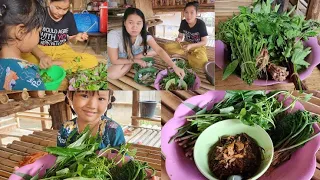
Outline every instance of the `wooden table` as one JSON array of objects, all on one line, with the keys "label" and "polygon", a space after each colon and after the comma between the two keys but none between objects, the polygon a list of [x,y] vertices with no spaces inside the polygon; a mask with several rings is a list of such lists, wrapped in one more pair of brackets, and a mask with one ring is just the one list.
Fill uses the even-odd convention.
[{"label": "wooden table", "polygon": [[[152,86],[154,85],[148,86],[143,86],[135,82],[133,78],[134,78],[135,72],[132,68],[125,76],[117,80],[113,80],[108,78],[109,86],[110,89],[115,90],[152,90],[156,89]],[[194,70],[201,80],[201,85],[199,91],[205,91],[214,89],[214,87],[207,79],[204,69],[194,69]],[[158,56],[154,56],[155,63],[154,67],[158,69],[159,71],[164,69],[168,67],[168,65]],[[214,48],[212,47],[207,47],[207,50],[209,61],[214,61]],[[169,40],[159,39],[157,38],[156,40],[159,45],[163,47],[164,43],[169,42],[171,41]]]},{"label": "wooden table", "polygon": [[[162,120],[161,118],[162,125],[163,125],[170,120],[173,116],[175,109],[185,100],[196,95],[202,94],[204,92],[182,91],[161,91],[161,102],[162,106],[161,110]],[[302,102],[306,110],[310,111],[312,113],[320,116],[320,91],[306,91],[306,93],[313,93],[313,95],[310,101],[308,102]],[[316,180],[320,180],[320,151],[316,154],[317,160],[317,167],[315,171],[314,175],[312,179]],[[162,176],[160,177],[164,180],[169,180],[169,177],[166,171],[165,166],[165,158],[163,154],[162,156],[162,172],[161,170]]]},{"label": "wooden table", "polygon": [[[249,86],[237,76],[235,75],[230,75],[227,79],[223,81],[222,79],[223,75],[223,70],[216,66],[215,69],[215,86],[216,90],[262,90],[266,89],[271,90],[294,90],[294,85],[293,83],[283,84],[279,84],[268,86],[259,86],[253,85]],[[303,81],[306,85],[309,90],[320,90],[320,85],[319,81],[320,75],[320,70],[317,68],[315,68],[311,75],[305,80]]]},{"label": "wooden table", "polygon": [[[27,136],[22,136],[20,141],[15,140],[12,144],[8,144],[7,147],[0,147],[0,180],[4,180],[8,178],[13,172],[15,167],[23,160],[25,156],[38,152],[43,152],[46,147],[52,146],[56,146],[57,134],[58,130],[51,130],[47,129],[43,131],[36,131],[31,134]],[[156,176],[161,176],[161,155],[160,148],[158,147],[149,146],[137,144],[132,144],[131,149],[137,149],[137,153],[135,159],[144,162],[148,162],[149,165],[157,170]],[[153,144],[160,144],[160,138],[161,130],[152,130],[157,137],[153,138],[158,140],[151,140]],[[132,135],[124,137],[129,141],[135,142],[133,139],[137,139],[138,133],[136,135],[135,133]],[[130,127],[126,126],[123,128],[133,128],[133,132],[139,132],[142,130],[136,127]],[[141,142],[144,143],[145,141]]]}]

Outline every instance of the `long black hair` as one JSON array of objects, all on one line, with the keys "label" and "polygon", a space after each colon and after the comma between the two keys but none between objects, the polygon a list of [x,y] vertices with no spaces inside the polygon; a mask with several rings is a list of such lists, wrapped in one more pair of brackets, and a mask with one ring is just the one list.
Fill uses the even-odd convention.
[{"label": "long black hair", "polygon": [[196,10],[196,12],[198,12],[199,6],[199,2],[198,1],[194,1],[192,2],[188,2],[184,8],[185,11],[186,9],[186,8],[190,6],[194,6]]},{"label": "long black hair", "polygon": [[135,14],[141,17],[141,18],[143,22],[143,27],[140,34],[141,34],[142,38],[142,45],[144,46],[143,55],[146,56],[147,54],[147,33],[145,17],[143,13],[140,9],[130,7],[128,8],[127,8],[124,14],[123,20],[122,23],[122,30],[124,49],[127,54],[128,54],[128,58],[131,59],[133,58],[132,45],[133,45],[130,38],[130,34],[127,31],[124,24],[127,19],[129,15]]},{"label": "long black hair", "polygon": [[0,0],[0,50],[3,45],[7,43],[8,40],[13,40],[13,38],[9,36],[8,32],[9,30],[9,26],[15,26],[20,24],[24,24],[26,30],[25,35],[35,29],[42,27],[44,23],[46,18],[45,7],[45,0]]}]

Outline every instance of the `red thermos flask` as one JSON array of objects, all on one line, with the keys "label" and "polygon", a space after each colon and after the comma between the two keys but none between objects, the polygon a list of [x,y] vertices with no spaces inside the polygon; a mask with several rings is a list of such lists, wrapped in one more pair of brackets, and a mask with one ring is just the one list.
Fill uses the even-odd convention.
[{"label": "red thermos flask", "polygon": [[100,9],[100,32],[105,33],[107,33],[108,19],[108,4],[109,3],[105,2],[101,4]]}]

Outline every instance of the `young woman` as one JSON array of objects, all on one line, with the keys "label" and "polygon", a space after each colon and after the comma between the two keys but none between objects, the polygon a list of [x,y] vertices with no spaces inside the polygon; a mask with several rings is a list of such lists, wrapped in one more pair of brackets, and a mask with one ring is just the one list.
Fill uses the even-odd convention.
[{"label": "young woman", "polygon": [[188,42],[191,44],[184,45],[183,48],[188,51],[193,48],[204,46],[207,44],[207,37],[208,35],[205,23],[201,20],[197,18],[198,8],[199,8],[199,4],[197,1],[189,2],[185,5],[184,12],[185,19],[181,21],[180,27],[179,30],[179,34],[177,38],[176,39],[177,42],[182,42],[184,36],[184,41]]},{"label": "young woman", "polygon": [[[33,49],[32,53],[26,54],[22,57],[30,62],[40,65],[40,68],[47,68],[53,65],[53,60],[59,60],[59,64],[65,69],[70,69],[77,70],[78,68],[83,69],[91,68],[96,66],[98,62],[95,56],[88,54],[75,52],[67,43],[69,41],[75,42],[80,41],[84,41],[88,39],[88,35],[85,33],[79,33],[77,29],[73,14],[69,10],[70,4],[70,0],[49,0],[49,4],[45,13],[47,17],[40,34],[40,38],[39,45]],[[80,61],[75,61],[76,56],[80,58]]]},{"label": "young woman", "polygon": [[[154,56],[158,54],[170,67],[172,67],[176,74],[181,77],[184,77],[185,73],[181,68],[177,67],[166,52],[157,44],[155,40],[151,35],[147,35],[145,17],[141,10],[134,8],[127,8],[124,14],[122,29],[112,30],[108,35],[108,51],[108,78],[113,79],[118,79],[126,74],[131,68],[133,64],[138,64],[143,67],[146,67],[146,63],[142,59],[143,57],[150,56]],[[150,47],[153,49],[151,51]]]},{"label": "young woman", "polygon": [[32,50],[37,44],[39,40],[39,34],[41,27],[45,20],[44,11],[45,13],[45,7],[37,1],[33,0],[0,0],[0,90],[22,90],[25,88],[28,90],[45,90],[44,83],[43,83],[39,74],[39,70],[37,66],[22,59],[22,53],[31,52]]}]

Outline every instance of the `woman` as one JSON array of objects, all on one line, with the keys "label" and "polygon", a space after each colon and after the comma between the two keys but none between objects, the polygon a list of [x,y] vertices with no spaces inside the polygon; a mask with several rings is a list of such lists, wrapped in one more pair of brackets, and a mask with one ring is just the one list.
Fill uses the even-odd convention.
[{"label": "woman", "polygon": [[[140,9],[134,8],[127,8],[126,12],[125,10],[122,26],[122,29],[112,30],[108,35],[108,51],[108,78],[113,79],[118,79],[124,76],[128,72],[129,72],[133,64],[138,64],[143,67],[147,66],[145,61],[142,60],[143,57],[159,55],[170,67],[172,67],[176,74],[182,78],[184,77],[185,73],[181,68],[177,67],[166,52],[157,44],[155,40],[151,35],[147,35],[146,24],[144,15]],[[153,49],[151,51],[150,47]]]},{"label": "woman", "polygon": [[188,2],[185,7],[184,9],[184,13],[185,19],[181,21],[180,27],[179,30],[179,34],[177,38],[176,39],[177,42],[182,42],[183,36],[185,41],[190,43],[191,44],[184,45],[183,48],[188,51],[193,48],[204,46],[207,44],[207,37],[208,35],[205,23],[200,19],[196,18],[197,16],[199,4],[197,1],[193,1],[195,2]]},{"label": "woman", "polygon": [[26,54],[23,55],[23,58],[33,63],[40,65],[40,68],[48,68],[54,64],[61,65],[65,69],[72,69],[74,72],[78,69],[84,69],[91,68],[95,67],[98,63],[96,57],[88,54],[75,52],[68,44],[67,46],[67,41],[71,41],[76,43],[78,41],[82,42],[88,39],[88,35],[85,33],[79,33],[77,29],[73,14],[69,10],[70,4],[70,0],[50,0],[49,5],[46,12],[47,16],[46,20],[40,33],[40,38],[39,45],[33,49],[32,53]]}]

